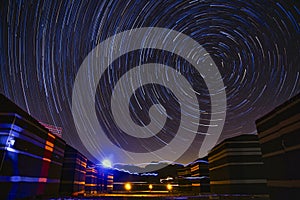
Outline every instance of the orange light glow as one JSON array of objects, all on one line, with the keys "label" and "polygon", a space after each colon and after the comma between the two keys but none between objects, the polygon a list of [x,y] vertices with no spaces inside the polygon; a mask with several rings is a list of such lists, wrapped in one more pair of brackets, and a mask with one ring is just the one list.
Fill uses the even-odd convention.
[{"label": "orange light glow", "polygon": [[54,147],[54,144],[48,141],[46,141],[46,145],[51,146],[49,147]]},{"label": "orange light glow", "polygon": [[51,160],[47,158],[43,158],[44,162],[45,161],[51,162]]},{"label": "orange light glow", "polygon": [[49,147],[50,146],[45,146],[45,149],[51,151],[49,152],[53,152],[53,148]]},{"label": "orange light glow", "polygon": [[150,191],[151,190],[153,189],[153,185],[151,183],[149,186]]},{"label": "orange light glow", "polygon": [[53,134],[49,133],[48,132],[48,136],[53,137],[51,138],[55,139],[55,136]]},{"label": "orange light glow", "polygon": [[167,188],[168,190],[172,190],[173,186],[171,184],[167,184]]},{"label": "orange light glow", "polygon": [[132,187],[130,183],[126,183],[124,187],[126,191],[127,189],[127,191],[131,190]]},{"label": "orange light glow", "polygon": [[38,182],[45,182],[43,183],[47,182],[47,178],[39,178]]}]

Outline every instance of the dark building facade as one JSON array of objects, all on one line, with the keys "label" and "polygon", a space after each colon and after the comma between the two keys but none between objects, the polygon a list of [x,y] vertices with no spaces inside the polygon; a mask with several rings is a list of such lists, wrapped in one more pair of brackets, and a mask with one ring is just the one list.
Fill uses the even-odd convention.
[{"label": "dark building facade", "polygon": [[102,183],[99,183],[99,179],[98,177],[102,174],[98,174],[98,170],[96,169],[96,165],[90,161],[88,161],[87,164],[86,172],[85,183],[85,193],[90,194],[96,194],[100,192],[101,190],[102,189],[98,190],[99,188],[98,184],[100,184]]},{"label": "dark building facade", "polygon": [[105,175],[102,167],[98,167],[98,166],[96,167],[97,173],[97,193],[104,193],[105,189],[105,181],[104,177]]},{"label": "dark building facade", "polygon": [[259,140],[261,145],[263,161],[264,161],[266,167],[267,185],[270,192],[270,196],[272,200],[291,199],[300,199],[300,161],[299,163],[300,154],[300,93],[298,95],[276,108],[268,114],[256,121]]},{"label": "dark building facade", "polygon": [[190,164],[191,173],[190,182],[191,180],[192,190],[194,194],[197,194],[202,193],[206,193],[210,192],[210,185],[209,172],[209,168],[208,161],[206,160],[200,159]]},{"label": "dark building facade", "polygon": [[210,151],[208,155],[211,192],[219,194],[255,194],[266,195],[268,194],[266,184],[265,172],[264,167],[264,163],[262,162],[261,151],[257,135],[251,135],[242,135],[227,139],[222,142],[216,146]]},{"label": "dark building facade", "polygon": [[179,168],[177,172],[178,178],[178,191],[184,193],[188,193],[192,191],[192,186],[191,181],[186,177],[191,177],[191,170],[189,166],[184,166],[186,167]]},{"label": "dark building facade", "polygon": [[61,172],[64,154],[65,142],[51,133],[35,119],[1,94],[0,95],[0,172],[0,199],[11,199],[30,198],[34,196],[42,195],[49,196],[58,194],[59,190]]},{"label": "dark building facade", "polygon": [[83,155],[77,150],[67,144],[65,150],[64,160],[63,165],[62,172],[60,189],[60,193],[64,195],[71,195],[75,196],[80,195],[84,195],[85,191],[85,180],[86,176],[87,158]]},{"label": "dark building facade", "polygon": [[103,185],[102,190],[103,192],[107,192],[109,193],[113,191],[114,178],[114,174],[112,170],[109,170],[103,169],[103,173],[102,171],[103,177]]},{"label": "dark building facade", "polygon": [[178,169],[177,173],[178,177],[178,188],[179,192],[188,193],[194,194],[207,193],[210,191],[209,168],[208,161],[205,159],[199,159],[183,167]]},{"label": "dark building facade", "polygon": [[114,186],[114,180],[116,171],[108,168],[103,168],[105,167],[95,165],[93,162],[89,161],[87,163],[85,181],[85,193],[88,194],[95,194],[111,192],[115,189]]}]

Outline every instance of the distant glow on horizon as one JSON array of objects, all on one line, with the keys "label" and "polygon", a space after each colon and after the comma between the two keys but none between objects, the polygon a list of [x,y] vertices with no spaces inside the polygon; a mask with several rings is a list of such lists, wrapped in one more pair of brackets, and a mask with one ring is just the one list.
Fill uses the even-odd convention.
[{"label": "distant glow on horizon", "polygon": [[107,168],[111,168],[112,166],[112,164],[110,160],[106,159],[102,161],[102,163],[103,167]]}]

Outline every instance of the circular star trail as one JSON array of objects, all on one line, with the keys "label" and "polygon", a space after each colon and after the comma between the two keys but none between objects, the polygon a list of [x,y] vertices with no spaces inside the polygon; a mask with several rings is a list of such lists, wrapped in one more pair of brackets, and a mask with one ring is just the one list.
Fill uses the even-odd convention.
[{"label": "circular star trail", "polygon": [[[225,125],[219,140],[244,133],[255,133],[256,129],[254,121],[296,94],[300,92],[300,8],[296,1],[208,1],[204,0],[194,1],[117,1],[74,1],[70,2],[50,1],[3,1],[0,8],[0,64],[1,70],[0,91],[37,119],[63,128],[63,136],[66,141],[94,160],[103,158],[93,158],[87,151],[77,135],[71,110],[72,102],[72,91],[77,73],[83,61],[90,51],[103,41],[110,37],[127,30],[144,27],[161,27],[184,33],[203,46],[218,68],[222,79],[215,82],[224,81],[227,98],[227,108]],[[180,72],[197,92],[200,117],[198,132],[205,133],[212,113],[209,93],[204,79],[187,60],[171,52],[150,48],[129,52],[114,61],[99,82],[95,99],[98,121],[112,138],[117,129],[109,112],[110,96],[118,80],[130,70],[141,64],[156,63],[167,65]],[[150,123],[149,109],[154,104],[161,104],[170,117],[164,128],[165,132],[170,134],[165,141],[170,142],[179,125],[181,108],[171,90],[160,85],[150,84],[137,89],[131,99],[129,107],[132,120],[141,127]],[[186,163],[196,159],[203,140],[203,134],[197,134],[192,144],[178,161]],[[158,144],[151,149],[143,148],[149,152],[161,148],[163,144]],[[128,150],[133,147],[124,143],[123,147]],[[121,139],[113,140],[117,146]],[[94,78],[91,71],[90,80]]]}]

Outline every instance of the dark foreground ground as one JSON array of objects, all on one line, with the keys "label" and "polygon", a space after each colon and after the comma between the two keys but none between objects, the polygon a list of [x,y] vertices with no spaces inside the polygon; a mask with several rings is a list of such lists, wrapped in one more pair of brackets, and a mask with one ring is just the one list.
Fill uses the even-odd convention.
[{"label": "dark foreground ground", "polygon": [[95,196],[75,197],[70,197],[48,198],[41,198],[41,199],[62,200],[115,200],[133,200],[137,199],[158,200],[197,200],[195,199],[204,200],[269,200],[269,197],[266,195],[214,195],[210,194],[208,195],[186,196],[173,195],[163,194],[165,195],[159,194],[103,194]]}]

